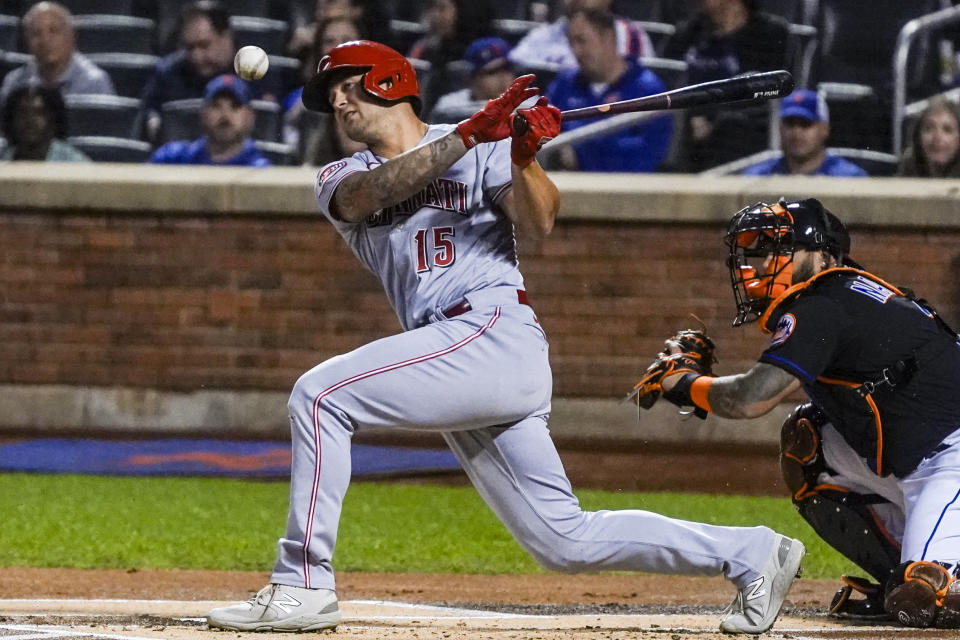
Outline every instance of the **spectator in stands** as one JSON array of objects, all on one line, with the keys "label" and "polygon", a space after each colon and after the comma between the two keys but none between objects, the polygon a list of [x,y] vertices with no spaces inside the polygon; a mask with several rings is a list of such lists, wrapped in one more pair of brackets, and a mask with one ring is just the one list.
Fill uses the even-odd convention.
[{"label": "spectator in stands", "polygon": [[[573,12],[569,17],[568,34],[579,68],[561,71],[545,92],[550,102],[562,110],[566,110],[639,97],[665,91],[664,83],[652,72],[642,67],[634,60],[625,60],[618,51],[614,16],[606,11],[580,9]],[[571,166],[566,160],[564,168],[597,171],[653,172],[663,162],[669,149],[672,130],[672,118],[668,115],[663,115],[626,130],[595,138],[574,146],[576,166]],[[597,120],[591,119],[564,123],[564,129],[569,130]]]},{"label": "spectator in stands", "polygon": [[458,70],[448,68],[448,64],[462,59],[468,44],[491,33],[494,10],[490,0],[431,0],[426,15],[429,28],[427,34],[412,45],[406,57],[428,62],[430,66],[426,81],[421,81],[421,98],[426,114],[441,95],[464,88],[466,80]]},{"label": "spectator in stands", "polygon": [[[365,144],[355,142],[346,135],[341,126],[331,114],[306,109],[301,102],[302,86],[290,94],[285,102],[284,125],[284,142],[297,147],[299,159],[306,165],[319,166],[350,155],[366,148]],[[313,53],[308,56],[314,60],[309,68],[304,68],[304,83],[315,73],[319,59],[334,47],[345,42],[365,38],[356,22],[344,14],[323,19],[315,34]]]},{"label": "spectator in stands", "polygon": [[75,49],[75,36],[70,12],[60,3],[43,1],[32,6],[23,17],[22,26],[28,52],[33,56],[29,62],[7,74],[0,89],[0,105],[17,88],[29,85],[37,85],[58,90],[62,95],[87,93],[115,94],[114,86],[107,73]]},{"label": "spectator in stands", "polygon": [[[288,47],[288,55],[303,60],[305,55],[311,54],[315,50],[316,32],[327,21],[341,19],[352,23],[363,33],[365,38],[391,45],[390,16],[386,4],[379,0],[316,0],[314,12],[314,22],[301,26],[294,30]],[[317,65],[313,65],[311,72],[315,72]]]},{"label": "spectator in stands", "polygon": [[[178,27],[180,49],[160,60],[142,95],[147,140],[157,141],[161,123],[161,104],[171,101],[203,97],[205,87],[212,78],[233,72],[233,60],[236,50],[233,32],[230,25],[229,14],[222,4],[214,0],[200,0],[186,6],[180,16]],[[273,87],[270,83],[258,82],[254,87],[254,97],[278,102],[279,97],[272,92]]]},{"label": "spectator in stands", "polygon": [[[570,15],[574,10],[583,9],[603,11],[610,11],[614,0],[564,0],[563,15],[554,22],[534,28],[521,39],[510,53],[510,60],[517,68],[527,70],[546,69],[575,68],[578,64],[568,38],[567,29]],[[649,37],[644,30],[626,18],[616,17],[615,24],[618,50],[621,56],[627,59],[637,59],[643,56],[656,56],[655,51]]]},{"label": "spectator in stands", "polygon": [[[748,72],[789,69],[788,24],[784,18],[756,10],[756,0],[699,0],[698,11],[691,20],[681,23],[664,48],[664,57],[685,61],[688,66],[688,83],[692,84],[721,79]],[[769,117],[764,104],[747,108],[704,108],[687,111],[678,168],[685,171],[696,172],[763,150],[768,145]]]},{"label": "spectator in stands", "polygon": [[812,90],[798,89],[782,100],[779,117],[782,156],[758,163],[743,171],[743,175],[757,176],[780,175],[818,175],[840,177],[862,177],[868,175],[861,167],[828,151],[826,145],[830,133],[828,108],[822,96]]},{"label": "spectator in stands", "polygon": [[911,146],[904,152],[899,170],[898,175],[913,177],[960,177],[960,106],[941,97],[936,97],[931,99],[927,107],[922,111],[913,128]]},{"label": "spectator in stands", "polygon": [[437,101],[428,120],[433,123],[456,123],[472,115],[483,108],[488,101],[501,95],[509,86],[516,76],[513,67],[508,58],[510,44],[498,37],[490,36],[476,40],[469,45],[464,55],[464,60],[469,68],[469,86],[442,96]]},{"label": "spectator in stands", "polygon": [[210,81],[204,90],[204,105],[200,114],[204,136],[194,141],[176,141],[165,144],[156,150],[149,159],[149,163],[221,165],[263,167],[271,165],[269,160],[260,153],[251,137],[254,125],[254,114],[250,106],[251,92],[249,85],[238,77],[231,75],[221,75]]},{"label": "spectator in stands", "polygon": [[67,137],[67,125],[66,108],[59,92],[51,87],[25,85],[18,87],[11,92],[2,110],[2,126],[7,138],[6,145],[0,145],[0,161],[18,160],[68,162],[91,161],[87,155],[64,141]]},{"label": "spectator in stands", "polygon": [[462,58],[468,44],[479,38],[490,34],[494,10],[488,0],[431,0],[426,16],[429,28],[428,33],[412,45],[407,57],[423,60],[431,63],[433,69],[439,69],[445,64]]}]

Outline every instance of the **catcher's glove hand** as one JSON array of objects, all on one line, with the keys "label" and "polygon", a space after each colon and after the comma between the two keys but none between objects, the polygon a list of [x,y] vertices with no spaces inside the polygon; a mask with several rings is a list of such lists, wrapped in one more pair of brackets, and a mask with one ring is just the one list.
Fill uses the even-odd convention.
[{"label": "catcher's glove hand", "polygon": [[[663,392],[662,382],[664,378],[677,373],[691,373],[712,376],[712,365],[717,361],[714,354],[715,346],[712,340],[701,330],[685,329],[665,341],[665,347],[647,369],[628,397],[634,399],[640,408],[650,409]],[[696,409],[695,413],[698,417],[705,418],[707,413],[701,409]]]}]

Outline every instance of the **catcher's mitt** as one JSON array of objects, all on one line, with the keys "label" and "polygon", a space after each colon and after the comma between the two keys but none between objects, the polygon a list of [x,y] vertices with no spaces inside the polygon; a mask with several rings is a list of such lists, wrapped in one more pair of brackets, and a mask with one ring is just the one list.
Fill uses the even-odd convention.
[{"label": "catcher's mitt", "polygon": [[[717,361],[714,354],[715,346],[712,340],[701,330],[686,329],[680,331],[665,342],[664,348],[637,383],[628,398],[633,398],[640,408],[650,409],[663,392],[662,382],[664,378],[673,374],[686,372],[712,376],[712,365]],[[707,412],[695,411],[699,417],[705,417]]]}]

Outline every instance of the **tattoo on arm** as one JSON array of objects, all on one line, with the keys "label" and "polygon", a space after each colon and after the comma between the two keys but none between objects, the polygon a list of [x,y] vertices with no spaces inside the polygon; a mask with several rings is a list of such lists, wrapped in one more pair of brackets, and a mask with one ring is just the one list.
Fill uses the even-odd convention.
[{"label": "tattoo on arm", "polygon": [[717,378],[710,387],[709,396],[711,407],[718,416],[729,418],[753,418],[768,412],[784,397],[800,387],[800,382],[791,374],[777,367],[764,363],[758,363],[745,373]]},{"label": "tattoo on arm", "polygon": [[335,211],[342,219],[355,222],[363,220],[376,211],[403,201],[424,188],[444,172],[466,153],[466,149],[457,131],[451,132],[425,145],[400,154],[371,171],[356,173],[343,180],[334,194]]}]

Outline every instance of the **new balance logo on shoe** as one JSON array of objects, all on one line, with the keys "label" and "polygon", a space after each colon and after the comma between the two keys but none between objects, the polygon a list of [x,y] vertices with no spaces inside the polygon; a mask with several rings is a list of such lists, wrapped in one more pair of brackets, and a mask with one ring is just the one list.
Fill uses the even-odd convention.
[{"label": "new balance logo on shoe", "polygon": [[270,606],[275,607],[287,615],[295,608],[301,606],[302,603],[294,598],[289,593],[281,593],[282,601],[277,596],[270,602]]},{"label": "new balance logo on shoe", "polygon": [[759,573],[752,581],[740,588],[730,608],[727,616],[721,621],[720,630],[726,633],[744,633],[755,634],[762,633],[770,629],[777,617],[783,605],[785,597],[794,579],[798,574],[805,551],[803,543],[779,535]]},{"label": "new balance logo on shoe", "polygon": [[767,591],[763,588],[765,581],[764,576],[760,576],[745,587],[744,590],[747,591],[746,600],[749,601],[766,595]]},{"label": "new balance logo on shoe", "polygon": [[212,628],[226,629],[238,631],[262,631],[301,632],[334,629],[339,624],[341,617],[335,592],[328,589],[310,589],[273,583],[266,586],[247,602],[215,609],[206,614],[208,625]]}]

